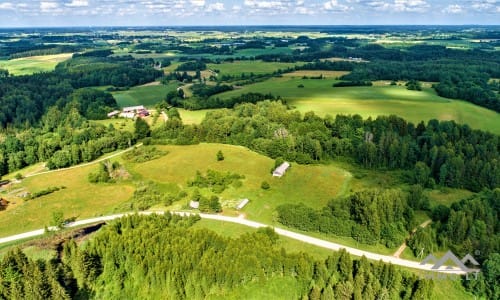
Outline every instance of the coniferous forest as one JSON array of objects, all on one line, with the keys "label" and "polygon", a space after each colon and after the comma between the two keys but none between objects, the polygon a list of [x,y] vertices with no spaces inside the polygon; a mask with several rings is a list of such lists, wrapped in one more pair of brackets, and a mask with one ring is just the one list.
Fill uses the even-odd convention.
[{"label": "coniferous forest", "polygon": [[174,214],[146,216],[130,216],[113,222],[103,228],[90,240],[80,247],[72,240],[66,242],[57,259],[48,261],[28,259],[22,251],[12,251],[5,256],[0,263],[2,271],[0,275],[0,297],[10,299],[186,299],[201,299],[222,297],[231,293],[246,284],[263,284],[279,279],[286,279],[293,283],[297,298],[318,299],[373,299],[377,298],[426,299],[432,295],[433,282],[387,264],[369,262],[364,258],[354,260],[344,251],[334,253],[324,261],[319,261],[304,253],[289,254],[276,245],[278,238],[271,228],[261,229],[254,233],[245,234],[238,238],[226,238],[205,229],[194,229],[190,227],[199,219],[195,217],[183,218]]}]

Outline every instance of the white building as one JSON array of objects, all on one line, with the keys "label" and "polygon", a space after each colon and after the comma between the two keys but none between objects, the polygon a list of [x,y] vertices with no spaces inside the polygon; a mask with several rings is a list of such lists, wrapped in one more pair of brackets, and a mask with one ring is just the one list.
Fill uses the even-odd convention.
[{"label": "white building", "polygon": [[236,209],[239,210],[240,210],[249,203],[249,199],[246,198],[244,199],[237,205]]},{"label": "white building", "polygon": [[143,105],[139,105],[141,106],[137,106],[125,107],[123,108],[123,112],[126,113],[133,112],[135,113],[146,109],[145,108]]},{"label": "white building", "polygon": [[273,171],[273,176],[276,177],[282,177],[290,166],[291,165],[287,162],[284,162]]}]

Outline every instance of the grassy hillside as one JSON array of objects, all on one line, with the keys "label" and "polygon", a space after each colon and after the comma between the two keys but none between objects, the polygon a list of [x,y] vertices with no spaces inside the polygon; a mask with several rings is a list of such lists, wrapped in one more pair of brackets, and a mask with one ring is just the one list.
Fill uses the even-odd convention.
[{"label": "grassy hillside", "polygon": [[[27,178],[20,183],[13,186],[6,193],[1,195],[11,201],[11,205],[6,211],[0,212],[0,227],[1,237],[41,228],[51,223],[53,211],[63,211],[66,218],[75,217],[82,219],[112,213],[115,206],[126,199],[130,198],[134,189],[132,185],[123,183],[91,185],[87,179],[89,173],[95,171],[95,165],[53,173],[50,173]],[[47,195],[27,201],[16,196],[23,192],[36,192],[47,189],[49,187],[65,187],[65,188]]]},{"label": "grassy hillside", "polygon": [[[328,114],[332,115],[341,114],[358,114],[364,117],[395,114],[415,123],[432,119],[447,120],[454,120],[458,123],[467,124],[474,128],[500,133],[500,115],[495,112],[472,104],[468,102],[448,99],[437,96],[432,89],[426,88],[422,91],[411,91],[402,86],[393,86],[378,84],[371,87],[352,87],[332,88],[333,79],[313,80],[290,76],[285,76],[281,78],[274,78],[267,81],[245,86],[240,89],[216,95],[221,98],[228,98],[249,92],[270,93],[274,95],[283,97],[291,105],[301,112],[314,111],[322,116]],[[299,85],[305,86],[300,89]]]},{"label": "grassy hillside", "polygon": [[39,56],[35,56],[16,59],[0,61],[0,68],[8,70],[10,74],[17,75],[29,75],[35,73],[52,71],[58,63],[66,60],[72,57],[72,53],[64,53],[62,54],[49,55]]},{"label": "grassy hillside", "polygon": [[[97,167],[93,165],[29,177],[3,191],[0,196],[7,198],[12,203],[6,211],[0,212],[0,227],[1,237],[40,228],[51,223],[53,211],[63,211],[66,218],[73,217],[80,219],[116,212],[116,208],[131,198],[137,182],[151,180],[159,184],[161,191],[165,193],[176,193],[182,189],[191,194],[195,188],[187,186],[187,181],[194,178],[197,170],[204,173],[209,169],[220,171],[237,173],[246,176],[241,187],[230,187],[220,194],[225,213],[236,216],[234,208],[242,198],[250,198],[250,203],[243,211],[249,218],[272,224],[274,207],[284,203],[296,203],[303,202],[312,207],[319,208],[323,206],[343,189],[344,180],[349,177],[349,173],[341,168],[331,165],[306,166],[293,164],[291,168],[283,178],[273,178],[270,171],[274,164],[273,160],[242,147],[217,144],[202,144],[190,146],[157,146],[169,153],[161,158],[143,163],[125,162],[125,167],[134,177],[130,180],[109,184],[90,184],[87,179],[89,173],[96,171]],[[42,197],[27,201],[17,196],[23,192],[36,192],[52,187],[65,187],[65,188]],[[175,203],[169,208],[180,209],[185,206],[189,197]],[[226,160],[218,162],[215,155],[220,149],[223,153]],[[264,180],[270,183],[271,188],[263,191],[260,186]],[[209,195],[208,189],[202,189],[202,193]]]},{"label": "grassy hillside", "polygon": [[130,88],[129,90],[123,91],[113,92],[112,94],[115,99],[120,107],[143,105],[147,107],[150,107],[163,100],[168,92],[173,91],[178,87],[174,84],[170,85],[164,85],[157,82],[140,86]]},{"label": "grassy hillside", "polygon": [[[204,174],[209,169],[220,171],[237,173],[245,176],[242,187],[237,188],[231,187],[223,192],[220,196],[226,213],[235,213],[234,208],[242,198],[250,198],[250,203],[243,211],[249,218],[271,224],[273,220],[273,213],[276,206],[286,203],[298,203],[302,202],[312,207],[319,208],[323,206],[340,192],[344,181],[350,174],[344,170],[331,165],[306,166],[294,164],[283,178],[273,178],[270,171],[274,164],[273,160],[242,147],[216,144],[201,144],[190,146],[166,146],[161,148],[169,151],[169,154],[159,159],[139,164],[129,164],[129,169],[139,177],[151,179],[158,182],[175,183],[178,188],[185,190],[190,194],[195,189],[187,186],[187,180],[194,178],[197,170]],[[268,190],[262,190],[260,186],[262,181],[267,181],[272,187]],[[223,152],[225,159],[221,161],[216,161],[216,154],[219,149]],[[177,203],[171,208],[179,209],[186,204],[185,200]],[[209,194],[209,191],[204,189],[202,193]]]}]

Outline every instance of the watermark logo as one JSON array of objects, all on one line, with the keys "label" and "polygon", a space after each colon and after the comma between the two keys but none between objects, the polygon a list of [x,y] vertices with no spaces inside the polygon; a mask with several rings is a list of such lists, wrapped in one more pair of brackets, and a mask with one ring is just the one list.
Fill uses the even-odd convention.
[{"label": "watermark logo", "polygon": [[[449,251],[439,259],[432,254],[430,254],[425,258],[421,261],[420,265],[433,264],[430,270],[438,272],[432,272],[425,277],[429,277],[433,279],[449,279],[447,275],[456,274],[466,274],[466,280],[477,279],[478,275],[480,271],[479,267],[480,265],[477,261],[473,256],[469,254],[465,255],[462,259],[459,259],[453,252]],[[467,265],[471,266],[473,267],[468,267]],[[455,275],[454,278],[458,278]]]}]

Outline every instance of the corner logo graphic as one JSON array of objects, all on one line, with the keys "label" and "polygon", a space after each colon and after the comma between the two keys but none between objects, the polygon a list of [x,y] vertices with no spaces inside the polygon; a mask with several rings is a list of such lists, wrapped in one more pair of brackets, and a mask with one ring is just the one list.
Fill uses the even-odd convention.
[{"label": "corner logo graphic", "polygon": [[457,267],[464,272],[468,273],[471,272],[478,272],[480,269],[472,268],[468,268],[466,265],[467,263],[476,267],[480,265],[469,253],[460,260],[452,251],[448,251],[445,255],[438,260],[434,255],[430,254],[419,264],[424,265],[428,263],[434,263],[430,270],[438,270],[442,267],[444,267],[448,270],[451,270]]}]

